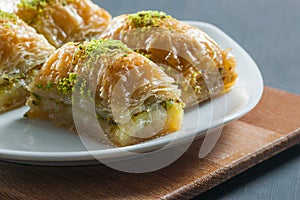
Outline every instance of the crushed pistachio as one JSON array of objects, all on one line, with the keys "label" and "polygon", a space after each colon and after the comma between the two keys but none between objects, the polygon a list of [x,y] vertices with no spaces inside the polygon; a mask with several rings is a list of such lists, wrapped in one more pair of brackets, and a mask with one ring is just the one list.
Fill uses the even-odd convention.
[{"label": "crushed pistachio", "polygon": [[42,89],[43,87],[43,85],[41,84],[36,84],[36,86],[38,89]]},{"label": "crushed pistachio", "polygon": [[9,24],[4,24],[4,28],[10,28],[12,26]]},{"label": "crushed pistachio", "polygon": [[142,55],[148,59],[151,60],[152,56],[150,53],[147,53],[143,51],[137,50],[136,52]]},{"label": "crushed pistachio", "polygon": [[[28,24],[32,26],[39,25],[41,24],[41,19],[49,14],[45,13],[45,9],[47,8],[47,4],[51,1],[55,1],[53,0],[21,0],[19,4],[17,4],[18,10],[18,15]],[[23,13],[26,13],[26,15],[21,14]]]},{"label": "crushed pistachio", "polygon": [[73,91],[74,83],[77,78],[77,75],[75,73],[71,73],[70,72],[69,77],[66,78],[66,77],[58,81],[58,83],[57,87],[58,91],[65,95],[69,94]]},{"label": "crushed pistachio", "polygon": [[2,18],[13,20],[17,20],[18,18],[16,15],[11,13],[5,12],[1,10],[0,11],[0,19],[4,19]]},{"label": "crushed pistachio", "polygon": [[39,12],[43,12],[42,11],[47,5],[48,2],[49,4],[49,0],[21,0],[19,4],[17,5],[18,7],[19,8],[35,10]]},{"label": "crushed pistachio", "polygon": [[17,24],[20,23],[18,16],[14,14],[5,12],[0,10],[0,18],[1,24],[2,24],[4,28],[11,28],[12,23],[13,24]]},{"label": "crushed pistachio", "polygon": [[[46,18],[49,17],[48,15],[44,13],[45,9],[47,8],[48,4],[60,4],[63,6],[65,6],[74,1],[75,0],[21,0],[19,4],[17,6],[19,9],[30,10],[32,17],[36,17],[41,15]],[[35,22],[37,23],[39,23],[34,20],[36,19],[29,19],[25,21],[30,24]]]},{"label": "crushed pistachio", "polygon": [[174,106],[175,102],[172,98],[171,100],[166,101],[162,103],[162,106],[166,109],[168,110],[170,107]]},{"label": "crushed pistachio", "polygon": [[84,50],[84,55],[87,56],[91,56],[97,54],[97,55],[101,54],[105,54],[110,52],[113,51],[116,53],[128,53],[133,51],[130,49],[124,44],[121,41],[109,39],[101,39],[99,40],[92,40],[89,42],[84,43],[79,45],[78,47],[80,50]]},{"label": "crushed pistachio", "polygon": [[1,84],[0,84],[2,87],[11,86],[15,84],[19,84],[24,86],[25,82],[24,84],[24,80],[26,77],[27,76],[23,73],[19,73],[21,74],[6,75],[6,74],[1,77],[0,76]]},{"label": "crushed pistachio", "polygon": [[82,50],[84,49],[84,45],[83,44],[79,44],[78,47],[81,51]]},{"label": "crushed pistachio", "polygon": [[53,88],[54,84],[52,82],[48,82],[45,88],[47,90],[51,90]]},{"label": "crushed pistachio", "polygon": [[161,21],[167,18],[168,18],[172,17],[163,12],[155,11],[141,11],[134,14],[132,14],[128,16],[128,20],[129,24],[134,26],[135,27],[139,28],[144,27],[157,27],[160,25]]},{"label": "crushed pistachio", "polygon": [[182,108],[185,108],[186,107],[185,103],[184,103],[177,99],[178,100],[170,99],[171,100],[164,101],[160,104],[167,110],[171,108],[173,106],[175,106],[175,104],[179,104]]}]

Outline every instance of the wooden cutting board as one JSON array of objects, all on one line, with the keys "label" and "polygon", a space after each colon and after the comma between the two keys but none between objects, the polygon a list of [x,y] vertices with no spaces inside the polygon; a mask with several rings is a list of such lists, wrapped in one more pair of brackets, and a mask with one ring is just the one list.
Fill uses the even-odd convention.
[{"label": "wooden cutting board", "polygon": [[144,174],[127,174],[110,169],[102,165],[79,167],[42,167],[22,165],[0,162],[0,199],[78,199],[82,200],[89,199],[155,199],[159,198],[168,199],[186,199],[199,194],[225,181],[259,163],[300,142],[300,96],[269,88],[265,88],[263,98],[257,107],[251,112],[241,119],[226,126],[218,143],[212,152],[204,159],[198,159],[199,146],[202,140],[196,141],[186,153],[177,161],[168,167],[156,172]]}]

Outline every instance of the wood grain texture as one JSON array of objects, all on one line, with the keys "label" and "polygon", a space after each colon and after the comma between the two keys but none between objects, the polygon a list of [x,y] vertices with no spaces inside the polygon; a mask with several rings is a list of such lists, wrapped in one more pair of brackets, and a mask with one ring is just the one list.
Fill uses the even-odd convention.
[{"label": "wood grain texture", "polygon": [[0,199],[118,199],[187,199],[199,194],[221,183],[280,152],[300,142],[300,96],[269,88],[265,88],[263,98],[257,107],[251,112],[241,119],[226,126],[218,143],[211,153],[205,159],[198,159],[198,153],[202,140],[197,140],[181,158],[171,165],[159,171],[145,174],[131,174],[119,172],[102,165],[79,167],[43,167],[22,165],[0,162]]}]

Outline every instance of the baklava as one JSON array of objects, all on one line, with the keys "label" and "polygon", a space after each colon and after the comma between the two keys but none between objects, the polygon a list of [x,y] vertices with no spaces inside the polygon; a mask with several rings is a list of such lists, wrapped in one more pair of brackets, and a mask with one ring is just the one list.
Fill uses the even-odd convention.
[{"label": "baklava", "polygon": [[15,13],[28,24],[36,29],[38,33],[43,34],[51,44],[57,48],[68,42],[75,41],[82,41],[89,40],[93,38],[98,38],[100,34],[104,31],[110,21],[111,17],[107,11],[95,4],[89,0],[21,0],[17,7]]},{"label": "baklava", "polygon": [[34,76],[41,67],[42,65],[55,50],[53,46],[49,44],[43,35],[37,33],[36,30],[29,26],[15,15],[0,10],[0,112],[7,111],[20,106],[24,105],[29,94],[25,87],[29,84]]},{"label": "baklava", "polygon": [[165,13],[156,11],[143,11],[133,14],[127,14],[115,17],[100,38],[111,38],[120,40],[129,47],[146,56],[154,62],[165,69],[166,73],[174,78],[182,91],[182,98],[188,106],[196,104],[223,93],[229,90],[234,84],[238,74],[235,72],[236,64],[235,57],[230,53],[230,49],[222,50],[214,40],[198,28],[173,18]]},{"label": "baklava", "polygon": [[[80,111],[81,125],[86,127],[80,130],[89,130],[98,124],[92,124],[88,118],[96,117],[104,132],[111,142],[118,146],[125,146],[134,144],[176,131],[180,129],[182,120],[184,103],[180,100],[180,91],[174,83],[174,79],[168,76],[161,68],[144,56],[135,52],[128,48],[122,42],[109,39],[102,40],[93,40],[89,42],[77,43],[69,43],[58,49],[43,66],[39,73],[29,87],[31,96],[27,103],[30,108],[26,116],[32,118],[37,118],[51,121],[57,125],[65,127],[71,130],[76,131],[73,115],[75,109]],[[89,101],[93,102],[95,113],[89,113],[86,104]],[[85,133],[92,138],[101,142],[97,135],[91,136],[91,130]]]}]

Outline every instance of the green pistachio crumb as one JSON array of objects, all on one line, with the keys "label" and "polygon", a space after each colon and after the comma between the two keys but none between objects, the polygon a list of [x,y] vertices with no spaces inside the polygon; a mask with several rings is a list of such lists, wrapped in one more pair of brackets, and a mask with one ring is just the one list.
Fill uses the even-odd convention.
[{"label": "green pistachio crumb", "polygon": [[83,44],[79,44],[78,47],[81,51],[82,50],[84,49],[84,45]]},{"label": "green pistachio crumb", "polygon": [[45,88],[47,90],[51,90],[53,88],[54,84],[52,82],[48,82]]},{"label": "green pistachio crumb", "polygon": [[64,78],[58,81],[58,83],[57,87],[58,91],[65,95],[69,94],[73,91],[74,83],[77,78],[77,75],[74,73],[70,73],[69,76],[70,77]]},{"label": "green pistachio crumb", "polygon": [[9,24],[4,24],[4,28],[10,28],[12,26]]},{"label": "green pistachio crumb", "polygon": [[92,56],[96,54],[98,55],[101,54],[105,54],[113,51],[117,53],[117,52],[121,53],[121,52],[125,53],[133,52],[127,46],[120,41],[116,40],[108,39],[102,39],[98,40],[92,40],[89,42],[81,44],[77,47],[81,50],[84,50],[85,55]]},{"label": "green pistachio crumb", "polygon": [[36,84],[36,86],[38,89],[42,89],[43,87],[43,85],[41,84]]},{"label": "green pistachio crumb", "polygon": [[16,20],[19,18],[14,14],[10,14],[12,13],[5,12],[1,10],[0,11],[0,19],[5,19],[3,18],[12,20]]},{"label": "green pistachio crumb", "polygon": [[17,6],[20,8],[28,9],[32,9],[37,11],[41,11],[46,7],[48,2],[50,1],[48,0],[21,0],[19,4]]},{"label": "green pistachio crumb", "polygon": [[167,18],[168,18],[172,17],[163,12],[155,11],[141,11],[134,14],[129,15],[128,18],[128,22],[135,27],[139,28],[146,27],[158,27],[161,21],[162,21]]},{"label": "green pistachio crumb", "polygon": [[137,50],[136,52],[142,55],[148,59],[151,60],[152,57],[150,53],[146,53],[143,51]]},{"label": "green pistachio crumb", "polygon": [[162,105],[167,111],[170,107],[174,106],[175,102],[172,98],[171,100],[166,101],[162,103]]},{"label": "green pistachio crumb", "polygon": [[19,74],[5,75],[7,74],[2,75],[1,79],[5,81],[9,84],[19,83],[23,81],[24,81],[25,77],[26,79],[26,75],[25,73],[21,73]]}]

